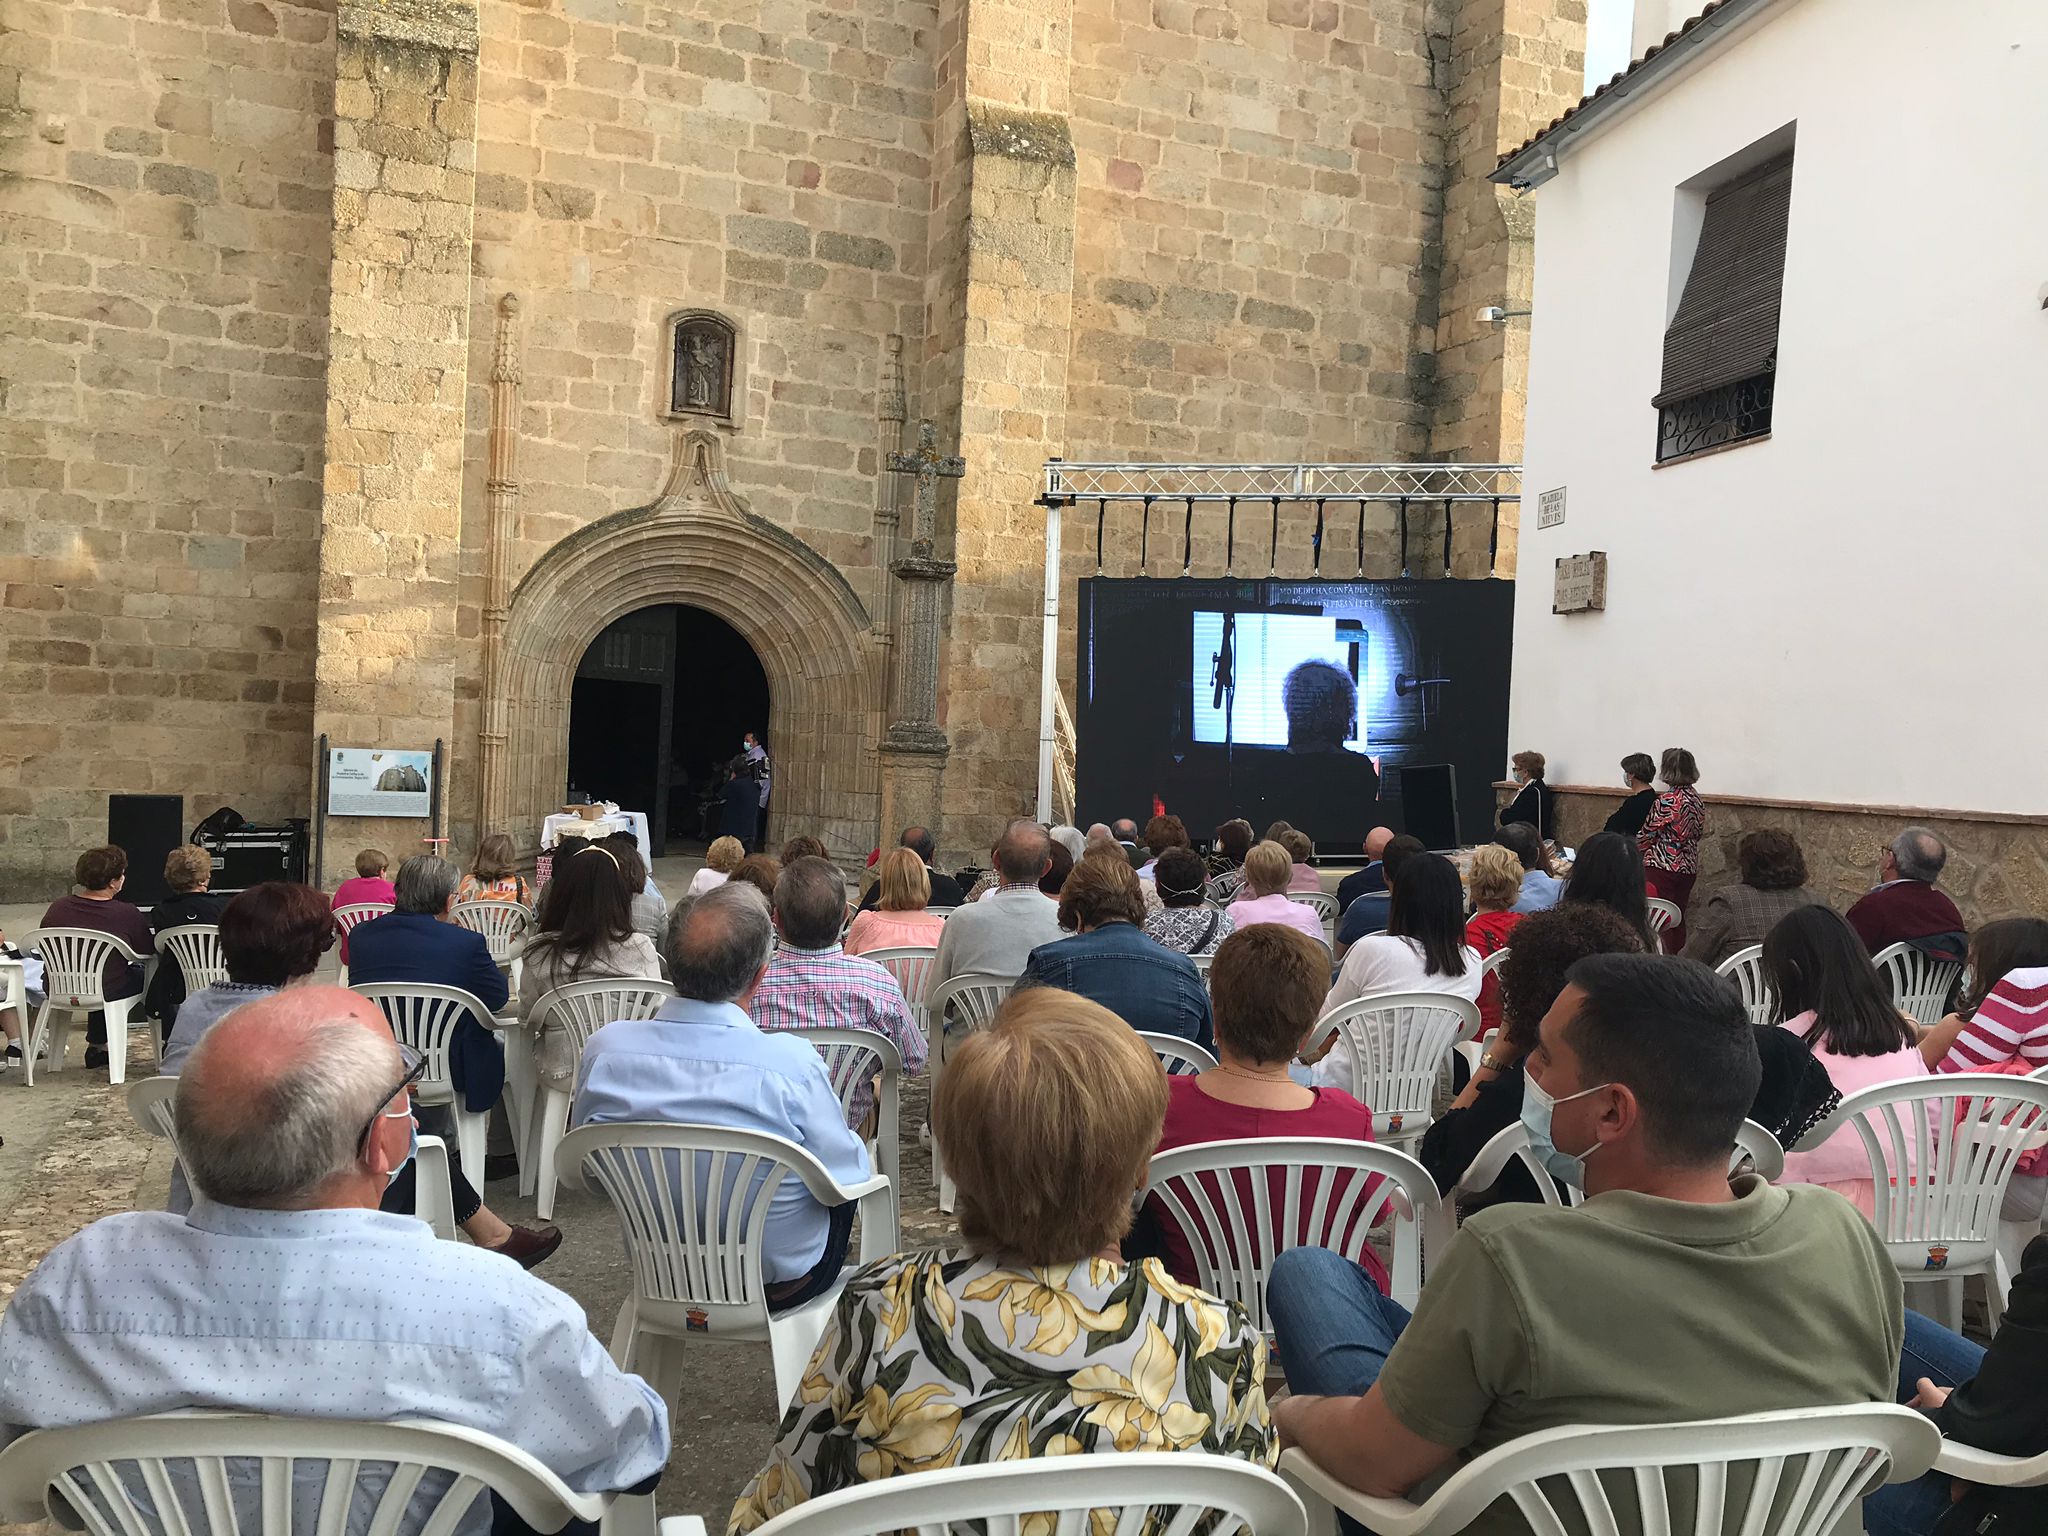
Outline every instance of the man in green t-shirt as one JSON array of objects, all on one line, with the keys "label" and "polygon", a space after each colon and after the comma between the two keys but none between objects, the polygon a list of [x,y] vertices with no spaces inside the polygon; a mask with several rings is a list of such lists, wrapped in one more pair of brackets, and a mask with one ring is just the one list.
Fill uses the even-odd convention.
[{"label": "man in green t-shirt", "polygon": [[[1600,955],[1575,963],[1530,1055],[1523,1114],[1534,1151],[1553,1174],[1587,1191],[1579,1209],[1503,1204],[1474,1215],[1430,1275],[1412,1319],[1354,1264],[1323,1249],[1294,1249],[1276,1262],[1267,1299],[1292,1396],[1274,1407],[1281,1434],[1336,1477],[1370,1495],[1402,1497],[1447,1473],[1458,1459],[1554,1426],[1675,1422],[1792,1408],[1894,1401],[1903,1328],[1901,1279],[1868,1220],[1834,1192],[1727,1175],[1735,1134],[1755,1094],[1760,1069],[1751,1026],[1733,985],[1696,962],[1637,955]],[[1513,1508],[1496,1504],[1470,1531],[1528,1532]]]}]

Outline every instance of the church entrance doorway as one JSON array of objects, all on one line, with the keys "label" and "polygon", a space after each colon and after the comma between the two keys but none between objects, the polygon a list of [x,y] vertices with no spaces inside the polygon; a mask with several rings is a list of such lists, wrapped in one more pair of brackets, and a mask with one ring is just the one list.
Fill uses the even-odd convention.
[{"label": "church entrance doorway", "polygon": [[577,668],[571,692],[568,764],[572,798],[611,800],[628,809],[645,809],[657,857],[671,838],[702,842],[705,831],[705,807],[715,793],[719,768],[739,753],[745,732],[766,733],[771,693],[764,667],[748,641],[727,621],[705,609],[683,604],[660,604],[635,610],[613,621],[586,649]]}]

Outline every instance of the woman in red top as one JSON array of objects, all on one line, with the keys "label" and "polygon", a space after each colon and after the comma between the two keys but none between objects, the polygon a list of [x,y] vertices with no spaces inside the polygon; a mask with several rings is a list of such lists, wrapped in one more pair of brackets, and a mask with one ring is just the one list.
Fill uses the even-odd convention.
[{"label": "woman in red top", "polygon": [[[1518,854],[1501,844],[1484,844],[1474,850],[1467,877],[1467,891],[1476,913],[1466,922],[1466,941],[1483,959],[1509,946],[1511,932],[1526,914],[1510,910],[1519,899],[1524,871]],[[1497,975],[1487,974],[1478,999],[1482,1040],[1501,1026],[1501,990]]]},{"label": "woman in red top", "polygon": [[1642,853],[1648,895],[1675,903],[1682,916],[1662,937],[1667,954],[1681,952],[1685,941],[1683,918],[1699,869],[1699,845],[1707,825],[1704,804],[1695,789],[1698,775],[1695,759],[1689,749],[1669,748],[1662,753],[1659,775],[1667,788],[1656,800],[1636,839]]},{"label": "woman in red top", "polygon": [[[1219,1066],[1197,1076],[1170,1077],[1168,1105],[1159,1151],[1206,1142],[1287,1137],[1323,1137],[1373,1141],[1371,1110],[1342,1090],[1301,1086],[1287,1071],[1317,1021],[1328,986],[1329,961],[1326,949],[1296,930],[1277,924],[1258,924],[1232,933],[1216,949],[1209,976]],[[1200,1281],[1189,1240],[1155,1198],[1145,1212],[1170,1271],[1185,1284]],[[1301,1207],[1304,1217],[1314,1211],[1318,1173],[1305,1176]],[[1368,1251],[1364,1263],[1384,1293],[1389,1278],[1379,1258]],[[1270,1207],[1276,1216],[1282,1210],[1281,1171],[1275,1169]],[[1240,1206],[1252,1212],[1248,1172],[1239,1171]],[[1291,1247],[1306,1239],[1308,1233],[1275,1234]],[[1370,1186],[1359,1208],[1370,1208]]]}]

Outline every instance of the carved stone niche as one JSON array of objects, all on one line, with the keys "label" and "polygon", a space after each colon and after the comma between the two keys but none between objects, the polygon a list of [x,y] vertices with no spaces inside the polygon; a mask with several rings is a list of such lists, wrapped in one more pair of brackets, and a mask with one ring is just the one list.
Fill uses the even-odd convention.
[{"label": "carved stone niche", "polygon": [[726,317],[708,310],[684,310],[670,316],[667,325],[668,374],[660,414],[671,420],[709,419],[727,427],[739,428],[743,413],[742,336],[737,326]]}]

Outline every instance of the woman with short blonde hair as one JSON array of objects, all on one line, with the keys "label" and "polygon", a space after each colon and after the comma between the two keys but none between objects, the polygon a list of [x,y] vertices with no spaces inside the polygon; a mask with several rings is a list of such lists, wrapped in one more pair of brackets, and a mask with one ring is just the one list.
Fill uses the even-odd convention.
[{"label": "woman with short blonde hair", "polygon": [[723,883],[746,856],[745,846],[738,838],[725,834],[713,840],[707,849],[705,865],[694,874],[687,891],[687,896],[694,897],[703,894]]},{"label": "woman with short blonde hair", "polygon": [[990,1026],[955,1045],[932,1100],[933,1132],[958,1191],[958,1219],[966,1250],[899,1255],[869,1266],[849,1282],[801,1383],[802,1402],[861,1404],[859,1413],[793,1412],[767,1462],[733,1509],[729,1530],[746,1533],[805,1501],[877,1478],[1035,1455],[1179,1451],[1228,1455],[1270,1466],[1277,1452],[1264,1395],[1265,1342],[1243,1311],[1177,1282],[1156,1258],[1126,1266],[1118,1251],[1166,1114],[1167,1085],[1155,1056],[1117,1016],[1074,994],[1039,987],[1013,995]]},{"label": "woman with short blonde hair", "polygon": [[[1510,933],[1526,914],[1510,910],[1519,902],[1524,871],[1518,853],[1496,842],[1475,848],[1466,875],[1466,891],[1475,911],[1465,924],[1466,943],[1483,959],[1510,945]],[[1485,975],[1478,999],[1481,1021],[1481,1037],[1500,1027],[1502,1009],[1501,990],[1497,976]]]},{"label": "woman with short blonde hair", "polygon": [[945,915],[928,910],[931,885],[928,868],[917,851],[899,846],[883,853],[877,864],[877,907],[858,912],[843,941],[846,953],[860,954],[883,949],[910,947],[937,947],[944,928]]},{"label": "woman with short blonde hair", "polygon": [[1243,892],[1229,907],[1237,931],[1261,923],[1277,921],[1321,942],[1324,938],[1321,919],[1311,907],[1295,901],[1287,894],[1294,881],[1295,861],[1282,843],[1271,838],[1254,845],[1247,853],[1243,866],[1245,878]]}]

